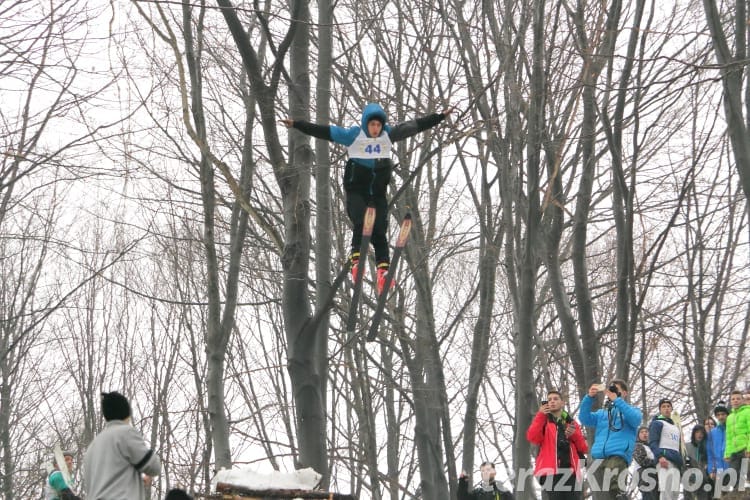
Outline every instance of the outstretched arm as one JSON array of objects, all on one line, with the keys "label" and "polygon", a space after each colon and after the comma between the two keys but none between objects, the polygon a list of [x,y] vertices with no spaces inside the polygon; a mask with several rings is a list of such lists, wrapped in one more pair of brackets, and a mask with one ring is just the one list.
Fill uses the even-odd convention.
[{"label": "outstretched arm", "polygon": [[454,107],[448,107],[441,113],[432,114],[417,119],[404,122],[395,126],[390,130],[389,135],[392,142],[400,141],[415,135],[420,132],[435,126],[441,122],[454,111]]},{"label": "outstretched arm", "polygon": [[333,140],[331,133],[331,127],[312,123],[302,120],[294,120],[287,118],[279,121],[288,128],[294,128],[305,134],[321,139],[331,141]]}]

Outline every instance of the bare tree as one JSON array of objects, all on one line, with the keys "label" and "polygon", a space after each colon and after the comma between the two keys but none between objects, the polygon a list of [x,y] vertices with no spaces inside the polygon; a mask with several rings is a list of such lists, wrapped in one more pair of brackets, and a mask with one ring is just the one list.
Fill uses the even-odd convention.
[{"label": "bare tree", "polygon": [[[309,175],[312,158],[309,142],[298,134],[290,134],[289,163],[284,160],[275,122],[276,118],[275,106],[281,77],[284,72],[283,58],[290,50],[291,66],[290,116],[294,119],[307,117],[309,112],[309,84],[307,80],[308,54],[308,21],[310,16],[307,2],[293,0],[288,30],[277,47],[267,30],[262,34],[274,48],[274,60],[268,69],[264,68],[252,42],[239,19],[237,11],[229,0],[217,0],[241,57],[256,99],[270,160],[280,190],[284,216],[284,247],[281,257],[284,274],[284,284],[282,304],[288,344],[288,366],[297,408],[297,427],[299,446],[299,465],[312,467],[327,479],[325,398],[324,393],[326,374],[319,371],[327,365],[319,359],[326,354],[320,350],[321,342],[316,339],[321,331],[312,316],[309,293],[306,285],[311,244],[309,195],[310,187]],[[260,25],[267,28],[267,19],[262,12],[256,11]],[[267,74],[271,75],[267,82],[263,77]]]},{"label": "bare tree", "polygon": [[750,197],[750,98],[750,87],[746,62],[748,37],[748,4],[740,0],[730,4],[722,4],[728,11],[722,12],[715,0],[704,0],[703,5],[722,82],[724,111],[727,123],[727,133],[731,141],[733,153],[745,197]]},{"label": "bare tree", "polygon": [[[28,381],[30,376],[44,376],[44,369],[34,369],[34,359],[48,352],[45,342],[56,342],[42,334],[52,316],[99,272],[119,257],[110,255],[102,267],[95,268],[78,282],[58,274],[69,246],[60,214],[75,181],[85,176],[85,167],[75,158],[81,147],[92,139],[95,131],[88,127],[84,118],[89,104],[111,82],[111,78],[94,72],[84,79],[80,66],[89,47],[89,38],[81,27],[101,12],[80,1],[30,5],[26,2],[4,2],[0,10],[0,77],[4,81],[0,114],[0,245],[3,261],[0,324],[0,446],[2,457],[0,488],[5,499],[34,496],[33,486],[39,487],[38,470],[28,471],[41,464],[27,462],[27,457],[45,460],[54,439],[69,444],[77,442],[75,419],[48,399],[39,399]],[[32,405],[49,405],[59,412],[57,424],[39,433],[39,440],[30,449],[25,432],[51,422],[42,419],[27,422],[36,412],[31,411]],[[60,387],[52,380],[50,387]]]}]

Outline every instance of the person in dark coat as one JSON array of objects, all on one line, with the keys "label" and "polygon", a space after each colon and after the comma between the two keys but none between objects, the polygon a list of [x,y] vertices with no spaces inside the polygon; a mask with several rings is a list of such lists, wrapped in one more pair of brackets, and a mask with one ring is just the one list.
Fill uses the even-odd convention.
[{"label": "person in dark coat", "polygon": [[458,500],[514,500],[514,496],[509,492],[503,489],[495,480],[495,468],[494,463],[485,460],[480,467],[482,479],[470,493],[469,488],[469,480],[465,471],[460,474],[458,485],[457,496]]},{"label": "person in dark coat", "polygon": [[685,482],[685,490],[684,495],[686,500],[707,500],[711,498],[713,489],[708,472],[708,462],[707,433],[704,425],[696,425],[692,428],[690,441],[685,445],[688,470],[688,475]]},{"label": "person in dark coat", "polygon": [[641,500],[658,500],[659,496],[657,477],[656,462],[654,454],[649,445],[649,429],[646,425],[638,428],[637,439],[633,453],[633,461],[637,466],[635,471],[637,488],[641,493]]}]

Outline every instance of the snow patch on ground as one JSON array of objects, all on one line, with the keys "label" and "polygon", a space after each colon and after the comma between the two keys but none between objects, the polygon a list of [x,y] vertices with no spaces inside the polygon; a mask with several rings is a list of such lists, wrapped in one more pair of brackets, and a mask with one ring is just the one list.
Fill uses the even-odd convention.
[{"label": "snow patch on ground", "polygon": [[307,468],[288,473],[277,471],[270,473],[260,473],[250,467],[241,467],[235,469],[219,471],[212,482],[212,490],[216,491],[216,483],[224,483],[241,488],[252,490],[313,490],[323,477],[312,468]]}]

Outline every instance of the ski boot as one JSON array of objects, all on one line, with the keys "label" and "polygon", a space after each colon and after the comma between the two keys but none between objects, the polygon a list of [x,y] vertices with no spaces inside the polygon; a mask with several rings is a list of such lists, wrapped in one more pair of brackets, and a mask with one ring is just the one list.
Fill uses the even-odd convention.
[{"label": "ski boot", "polygon": [[[378,295],[382,294],[384,290],[388,276],[389,266],[389,262],[384,262],[377,265],[377,291]],[[393,289],[395,285],[395,278],[391,283],[390,289]]]},{"label": "ski boot", "polygon": [[357,251],[353,251],[350,257],[351,269],[352,283],[356,283],[359,271],[359,261],[360,253]]}]

